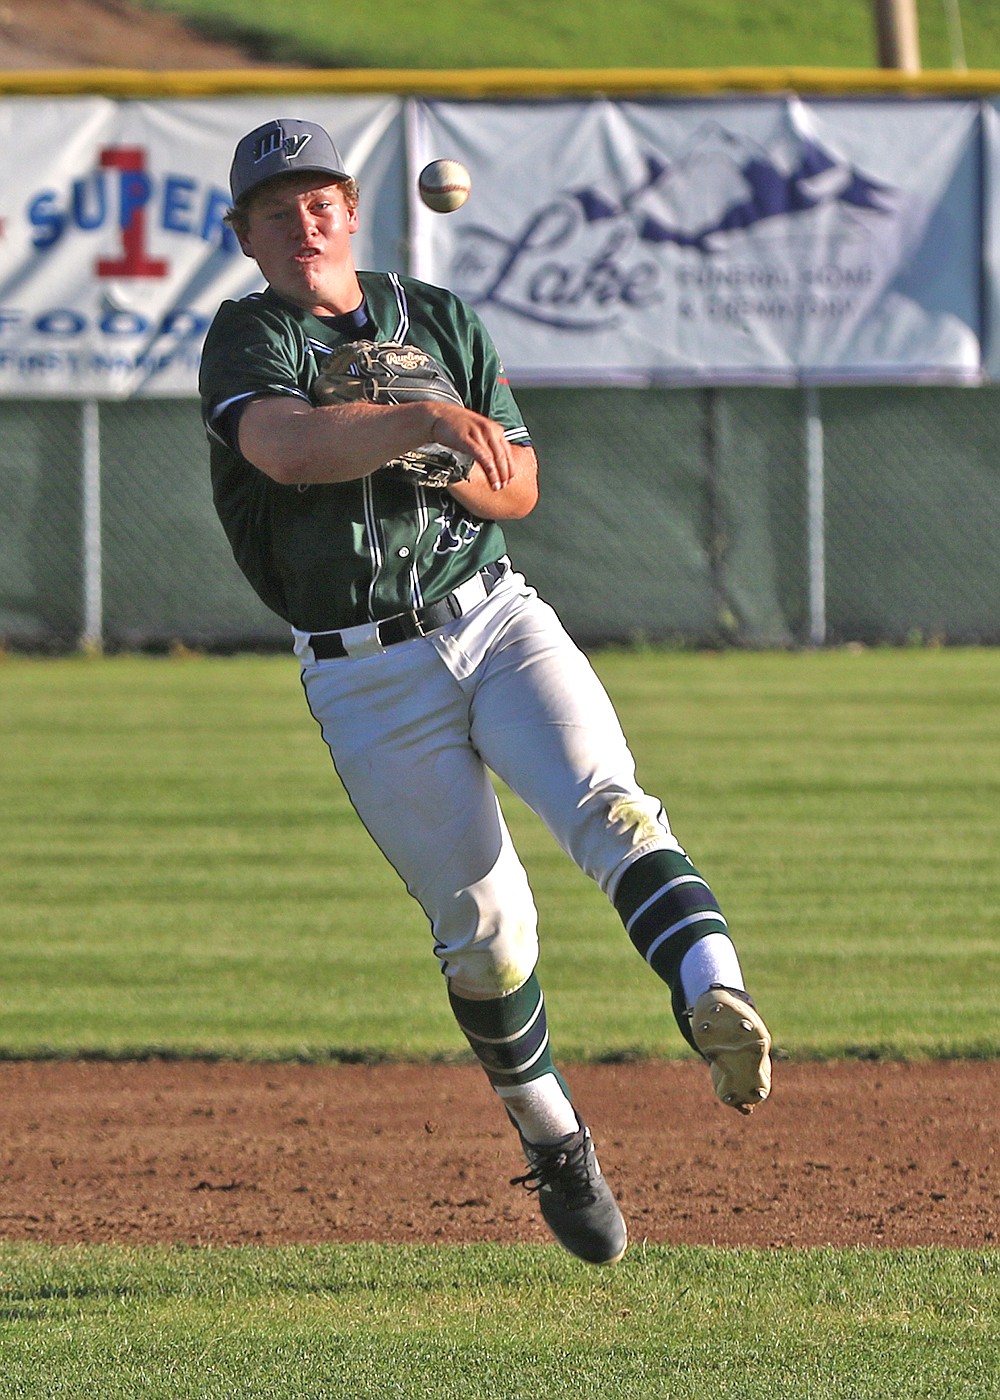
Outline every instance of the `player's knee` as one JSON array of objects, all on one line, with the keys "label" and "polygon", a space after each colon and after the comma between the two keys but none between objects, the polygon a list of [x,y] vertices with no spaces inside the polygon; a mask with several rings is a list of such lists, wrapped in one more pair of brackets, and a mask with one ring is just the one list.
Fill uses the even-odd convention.
[{"label": "player's knee", "polygon": [[657,849],[681,849],[671,829],[667,815],[659,799],[637,788],[627,789],[614,785],[595,792],[586,803],[579,804],[575,827],[570,838],[570,852],[577,863],[607,894],[623,868],[649,851]]},{"label": "player's knee", "polygon": [[537,917],[525,880],[524,891],[510,890],[502,908],[494,898],[482,900],[483,888],[462,892],[451,913],[465,916],[449,921],[450,927],[436,926],[435,952],[456,993],[472,998],[493,998],[507,995],[522,985],[534,969],[538,956]]},{"label": "player's knee", "polygon": [[443,968],[456,994],[472,999],[491,999],[508,995],[523,985],[534,970],[538,955],[538,942],[533,912],[530,920],[504,919],[495,927],[477,937],[464,946],[453,948],[446,956],[439,950]]},{"label": "player's knee", "polygon": [[505,842],[493,867],[485,876],[446,897],[432,919],[436,953],[457,994],[472,998],[494,998],[504,996],[520,987],[530,975],[538,958],[537,916],[526,874],[512,846]]},{"label": "player's knee", "polygon": [[493,911],[488,918],[480,918],[460,934],[455,931],[447,942],[438,937],[435,950],[456,994],[472,999],[491,999],[508,995],[522,986],[534,970],[538,956],[537,919],[531,898],[526,901],[510,901],[507,908]]}]

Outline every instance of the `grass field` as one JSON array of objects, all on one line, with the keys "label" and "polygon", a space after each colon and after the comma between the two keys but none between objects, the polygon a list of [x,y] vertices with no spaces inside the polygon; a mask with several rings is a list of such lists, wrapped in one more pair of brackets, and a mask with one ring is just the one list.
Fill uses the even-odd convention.
[{"label": "grass field", "polygon": [[1000,1256],[958,1251],[871,1252],[637,1249],[615,1271],[597,1272],[548,1247],[388,1248],[357,1246],[342,1249],[168,1250],[0,1248],[2,1369],[0,1396],[74,1400],[431,1400],[537,1400],[538,1396],[639,1400],[984,1400],[996,1394]]},{"label": "grass field", "polygon": [[[294,662],[281,658],[6,660],[0,667],[5,799],[0,829],[7,870],[0,1048],[6,1054],[192,1052],[321,1057],[336,1053],[421,1056],[459,1049],[424,918],[353,816],[302,698]],[[996,868],[1000,815],[999,651],[873,650],[802,655],[606,652],[595,658],[632,740],[643,783],[666,800],[676,831],[717,890],[737,938],[750,982],[791,1054],[995,1054],[1000,1046],[993,991],[999,970]],[[664,988],[635,955],[606,899],[567,860],[531,813],[502,793],[541,911],[542,965],[555,1043],[564,1057],[685,1053],[667,1014]]]},{"label": "grass field", "polygon": [[[872,0],[815,0],[809,5],[787,0],[628,0],[612,7],[597,0],[545,6],[522,0],[498,7],[483,0],[439,0],[421,9],[416,23],[412,6],[396,0],[363,10],[330,6],[322,0],[302,0],[294,7],[277,0],[141,0],[144,4],[178,13],[212,33],[248,40],[261,55],[279,61],[300,61],[321,66],[430,68],[507,66],[556,68],[626,66],[697,67],[760,65],[875,66],[876,56]],[[1000,14],[994,0],[922,0],[918,7],[922,64],[927,68],[949,68],[963,52],[968,68],[1000,68]]]},{"label": "grass field", "polygon": [[[637,1243],[616,1271],[595,1273],[552,1247],[226,1249],[0,1246],[0,1400],[536,1400],[618,1400],[983,1400],[998,1393],[1000,1253],[992,1251],[778,1251],[648,1248]],[[434,1055],[458,1048],[422,920],[351,814],[302,700],[292,661],[281,658],[126,658],[0,661],[5,935],[0,980],[0,1053],[177,1053]],[[875,650],[801,655],[608,652],[594,658],[624,716],[645,784],[666,794],[674,820],[728,907],[752,984],[789,1053],[996,1054],[997,915],[995,863],[1000,831],[1000,734],[995,723],[1000,651]],[[529,813],[504,796],[543,914],[543,973],[558,1054],[679,1053],[662,987],[636,958],[603,898],[571,867]],[[391,997],[368,949],[374,931],[392,968]]]}]

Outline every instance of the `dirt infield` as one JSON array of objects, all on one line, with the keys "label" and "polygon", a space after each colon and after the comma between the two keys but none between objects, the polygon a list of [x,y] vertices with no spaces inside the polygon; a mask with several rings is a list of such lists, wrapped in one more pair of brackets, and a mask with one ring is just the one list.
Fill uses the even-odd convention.
[{"label": "dirt infield", "polygon": [[[530,1197],[507,1181],[522,1168],[513,1135],[478,1069],[470,1066],[315,1066],[153,1061],[138,1063],[7,1063],[0,1065],[0,1236],[9,1240],[141,1243],[448,1242],[547,1240]],[[750,1119],[742,1119],[712,1099],[703,1067],[693,1062],[573,1067],[568,1074],[579,1106],[592,1125],[605,1169],[619,1196],[634,1241],[744,1245],[996,1246],[998,1242],[998,1065],[982,1062],[785,1064],[777,1067],[774,1097]]]},{"label": "dirt infield", "polygon": [[126,0],[18,0],[18,4],[0,4],[0,67],[7,69],[134,68],[153,70],[176,69],[227,69],[271,66],[237,44],[206,38],[166,11],[147,10]]}]

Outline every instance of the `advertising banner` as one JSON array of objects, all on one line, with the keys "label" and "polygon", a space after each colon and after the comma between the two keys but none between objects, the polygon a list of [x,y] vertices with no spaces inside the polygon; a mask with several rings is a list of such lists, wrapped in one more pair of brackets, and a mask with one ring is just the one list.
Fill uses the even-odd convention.
[{"label": "advertising banner", "polygon": [[[116,101],[103,98],[13,98],[0,101],[0,397],[109,397],[192,395],[204,333],[221,300],[258,289],[260,277],[225,224],[231,154],[240,135],[278,114],[305,117],[327,125],[363,190],[355,256],[360,267],[399,269],[454,288],[479,310],[520,383],[606,383],[975,382],[982,373],[982,122],[988,142],[987,309],[998,310],[998,108],[966,101],[873,101],[438,102],[311,97]],[[473,174],[473,196],[453,214],[433,214],[416,197],[416,174],[427,161],[444,156],[462,160]]]},{"label": "advertising banner", "polygon": [[477,308],[494,335],[511,375],[526,383],[975,382],[981,371],[979,104],[965,101],[768,101],[415,103],[408,135],[414,169],[435,158],[456,158],[468,166],[474,184],[469,202],[451,215],[432,214],[411,194],[415,274],[452,287]]},{"label": "advertising banner", "polygon": [[183,396],[195,394],[199,356],[206,329],[223,298],[241,296],[262,286],[256,267],[242,252],[224,217],[229,206],[228,175],[234,147],[243,134],[278,115],[298,116],[300,106],[331,131],[348,166],[364,186],[366,218],[356,240],[359,262],[374,268],[398,267],[404,226],[402,106],[398,99],[377,97],[288,99],[248,99],[117,102],[97,97],[70,99],[9,99],[0,103],[0,395],[8,397],[76,397]]}]

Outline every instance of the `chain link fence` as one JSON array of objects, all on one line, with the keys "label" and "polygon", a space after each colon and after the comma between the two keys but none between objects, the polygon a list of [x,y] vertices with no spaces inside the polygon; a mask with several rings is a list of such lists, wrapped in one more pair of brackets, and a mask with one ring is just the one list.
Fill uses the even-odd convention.
[{"label": "chain link fence", "polygon": [[[507,529],[512,555],[582,643],[649,641],[704,645],[779,646],[926,641],[1000,643],[1000,473],[994,441],[1000,388],[986,388],[694,389],[521,389],[517,393],[542,461],[542,501],[531,517]],[[0,641],[17,649],[196,647],[230,649],[286,646],[289,629],[260,605],[236,568],[211,504],[206,447],[196,402],[188,399],[91,403],[40,401],[0,401]]]}]

